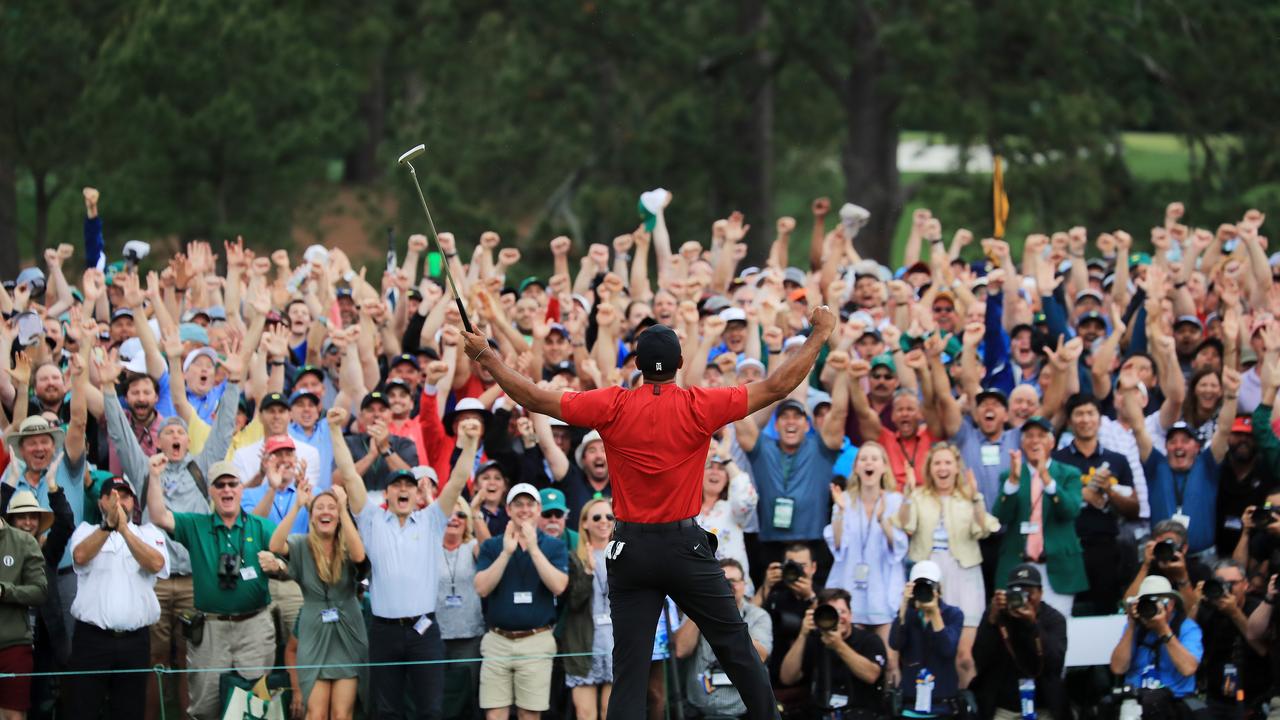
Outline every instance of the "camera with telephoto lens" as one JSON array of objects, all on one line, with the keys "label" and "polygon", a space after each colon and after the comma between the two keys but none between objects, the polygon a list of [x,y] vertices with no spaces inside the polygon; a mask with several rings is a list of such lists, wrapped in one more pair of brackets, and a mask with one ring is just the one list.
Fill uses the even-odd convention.
[{"label": "camera with telephoto lens", "polygon": [[838,627],[839,621],[838,611],[830,605],[821,605],[814,609],[813,616],[813,620],[816,627],[823,632],[834,630]]},{"label": "camera with telephoto lens", "polygon": [[223,553],[219,556],[218,567],[218,580],[219,588],[223,590],[233,590],[235,589],[240,567],[240,556],[233,553]]},{"label": "camera with telephoto lens", "polygon": [[804,568],[801,564],[793,560],[786,560],[782,566],[782,582],[789,585],[795,584],[805,575]]},{"label": "camera with telephoto lens", "polygon": [[919,605],[932,603],[935,597],[937,584],[932,581],[927,579],[922,578],[914,581],[912,589],[912,598],[915,604]]},{"label": "camera with telephoto lens", "polygon": [[1211,578],[1204,581],[1203,592],[1204,598],[1210,600],[1218,600],[1226,596],[1228,591],[1227,583],[1217,578]]},{"label": "camera with telephoto lens", "polygon": [[1157,564],[1166,565],[1174,562],[1178,549],[1178,545],[1176,541],[1172,539],[1166,539],[1157,543],[1153,549],[1153,558]]},{"label": "camera with telephoto lens", "polygon": [[1006,608],[1011,611],[1019,609],[1026,605],[1028,597],[1027,592],[1024,588],[1018,587],[1010,587],[1005,594]]},{"label": "camera with telephoto lens", "polygon": [[1141,596],[1136,603],[1136,613],[1138,617],[1144,620],[1150,620],[1156,616],[1160,610],[1160,598],[1153,596]]},{"label": "camera with telephoto lens", "polygon": [[131,240],[126,242],[123,248],[123,253],[125,257],[127,266],[131,269],[136,267],[144,258],[148,256],[151,248],[149,243],[139,240]]}]

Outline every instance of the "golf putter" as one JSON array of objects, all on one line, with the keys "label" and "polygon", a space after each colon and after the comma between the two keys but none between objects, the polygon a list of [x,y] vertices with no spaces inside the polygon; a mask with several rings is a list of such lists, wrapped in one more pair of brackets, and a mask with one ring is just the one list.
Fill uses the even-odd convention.
[{"label": "golf putter", "polygon": [[455,299],[465,329],[471,333],[475,332],[463,304],[462,300],[450,271],[448,259],[440,246],[437,232],[426,200],[420,185],[412,160],[425,153],[425,144],[420,144],[403,153],[398,159],[398,163],[407,167],[410,173],[431,231],[432,239],[443,260],[442,264],[447,281]]}]

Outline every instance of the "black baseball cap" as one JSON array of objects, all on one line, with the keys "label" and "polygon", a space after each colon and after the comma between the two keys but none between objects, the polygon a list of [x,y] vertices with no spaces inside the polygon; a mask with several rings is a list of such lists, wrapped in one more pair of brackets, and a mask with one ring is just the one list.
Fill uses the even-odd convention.
[{"label": "black baseball cap", "polygon": [[388,368],[393,368],[401,364],[410,364],[416,369],[420,369],[420,365],[418,360],[414,355],[403,353],[394,357]]},{"label": "black baseball cap", "polygon": [[281,393],[270,393],[263,397],[259,404],[258,410],[261,412],[272,406],[280,406],[287,409],[290,405],[288,398]]},{"label": "black baseball cap", "polygon": [[807,409],[803,403],[793,398],[787,398],[779,403],[776,409],[776,414],[779,415],[786,410],[794,410],[807,417],[808,415]]},{"label": "black baseball cap", "polygon": [[1010,587],[1043,587],[1042,577],[1038,569],[1031,564],[1027,563],[1023,563],[1014,567],[1010,573],[1007,584]]},{"label": "black baseball cap", "polygon": [[301,365],[296,371],[293,377],[293,382],[296,384],[305,374],[314,374],[322,383],[325,379],[325,371],[315,365]]},{"label": "black baseball cap", "polygon": [[101,485],[99,492],[99,497],[104,497],[109,493],[114,490],[127,493],[132,496],[136,497],[136,492],[132,483],[127,477],[123,476],[113,476]]},{"label": "black baseball cap", "polygon": [[412,397],[413,393],[413,389],[409,383],[401,378],[395,378],[387,381],[384,388],[384,392],[389,393],[394,388],[398,388],[402,389]]},{"label": "black baseball cap", "polygon": [[389,407],[389,403],[384,393],[378,391],[374,391],[367,394],[362,401],[360,408],[362,410],[366,409],[371,405],[377,403],[383,404],[384,406]]},{"label": "black baseball cap", "polygon": [[991,387],[983,390],[976,394],[974,402],[975,406],[983,401],[984,399],[991,398],[998,400],[1004,406],[1008,407],[1008,397],[1006,393],[999,388]]},{"label": "black baseball cap", "polygon": [[572,360],[564,360],[549,367],[545,367],[543,371],[543,379],[549,381],[558,374],[563,373],[567,373],[571,375],[576,375],[576,369]]},{"label": "black baseball cap", "polygon": [[665,375],[673,373],[678,369],[681,359],[681,351],[678,337],[672,329],[664,325],[654,324],[639,335],[636,346],[637,366],[645,375]]}]

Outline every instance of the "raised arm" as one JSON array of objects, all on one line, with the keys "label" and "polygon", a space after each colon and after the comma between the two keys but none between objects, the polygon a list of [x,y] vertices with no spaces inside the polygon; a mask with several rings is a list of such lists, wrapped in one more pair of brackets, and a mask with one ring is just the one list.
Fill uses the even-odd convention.
[{"label": "raised arm", "polygon": [[884,429],[879,416],[870,405],[869,399],[862,387],[863,380],[870,372],[870,367],[867,361],[863,360],[851,362],[850,369],[852,380],[849,390],[851,402],[858,424],[860,436],[865,440],[876,440]]},{"label": "raised arm", "polygon": [[168,532],[173,532],[175,525],[174,516],[165,503],[163,484],[161,477],[163,470],[167,464],[167,460],[163,454],[157,453],[150,458],[148,466],[149,476],[147,486],[147,509],[152,523],[159,528]]},{"label": "raised arm", "polygon": [[1238,370],[1225,366],[1223,370],[1222,383],[1224,393],[1216,429],[1211,441],[1211,449],[1215,462],[1222,463],[1227,453],[1232,428],[1237,414],[1238,399],[1241,383],[1241,376]]},{"label": "raised arm", "polygon": [[507,366],[489,346],[486,338],[480,334],[461,331],[465,354],[472,360],[488,370],[495,380],[510,398],[530,412],[535,412],[561,419],[560,401],[564,391],[540,388],[518,372]]},{"label": "raised arm", "polygon": [[342,428],[346,425],[350,412],[344,407],[335,407],[328,410],[326,416],[333,451],[335,468],[333,475],[334,483],[342,486],[346,491],[352,512],[358,515],[362,511],[367,500],[367,490],[362,477],[356,470],[354,460],[342,434]]},{"label": "raised arm", "polygon": [[820,432],[824,444],[831,450],[838,451],[842,448],[845,437],[845,427],[848,413],[850,376],[848,371],[849,361],[848,355],[844,353],[831,353],[827,359],[827,366],[835,365],[836,374],[831,389],[831,407],[823,420]]},{"label": "raised arm", "polygon": [[830,309],[825,304],[813,310],[810,317],[811,333],[796,353],[786,360],[763,381],[754,382],[747,385],[749,414],[783,399],[808,377],[819,353],[834,328],[836,320]]},{"label": "raised arm", "polygon": [[552,430],[547,416],[539,413],[531,413],[530,417],[535,433],[538,445],[552,472],[552,479],[557,482],[561,481],[569,471],[570,465],[568,458],[555,442]]}]

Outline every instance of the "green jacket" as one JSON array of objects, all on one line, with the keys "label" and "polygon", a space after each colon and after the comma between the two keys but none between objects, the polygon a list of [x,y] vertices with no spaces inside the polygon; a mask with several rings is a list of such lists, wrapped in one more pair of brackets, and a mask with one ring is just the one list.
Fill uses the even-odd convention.
[{"label": "green jacket", "polygon": [[6,523],[0,525],[0,649],[23,644],[30,645],[33,641],[28,622],[28,609],[45,603],[48,589],[44,558],[38,542],[33,536]]},{"label": "green jacket", "polygon": [[1256,408],[1252,416],[1253,433],[1259,453],[1259,458],[1262,462],[1262,467],[1275,469],[1280,466],[1280,440],[1271,426],[1273,413],[1271,405],[1267,403],[1263,403]]},{"label": "green jacket", "polygon": [[[570,552],[570,566],[568,587],[562,596],[564,611],[561,616],[557,633],[559,640],[559,653],[589,653],[593,650],[594,634],[594,620],[592,612],[593,578],[586,570],[576,553]],[[563,658],[566,675],[586,676],[590,674],[592,658],[589,654]]]},{"label": "green jacket", "polygon": [[[1062,462],[1050,462],[1049,473],[1057,485],[1055,494],[1044,494],[1041,506],[1044,540],[1044,553],[1050,582],[1054,591],[1063,594],[1073,594],[1087,590],[1089,586],[1085,571],[1081,546],[1074,526],[1082,500],[1081,473],[1075,468]],[[1007,529],[1000,549],[996,580],[998,588],[1004,588],[1009,574],[1015,566],[1023,561],[1026,537],[1019,532],[1021,523],[1030,519],[1032,506],[1030,469],[1024,461],[1017,493],[1011,494],[1003,493],[1003,484],[1008,478],[1008,471],[1001,474],[1001,491],[992,512]]]}]

